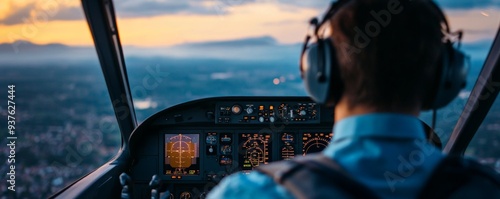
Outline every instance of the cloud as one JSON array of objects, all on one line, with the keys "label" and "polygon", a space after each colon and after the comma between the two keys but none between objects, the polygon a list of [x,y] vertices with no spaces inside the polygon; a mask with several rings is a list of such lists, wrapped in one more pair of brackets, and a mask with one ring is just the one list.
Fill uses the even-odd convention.
[{"label": "cloud", "polygon": [[[208,1],[198,0],[184,0],[180,1],[176,0],[145,0],[141,1],[131,0],[123,0],[121,1],[115,1],[115,8],[118,16],[127,18],[134,17],[147,17],[163,15],[178,14],[218,15],[227,13],[226,9],[232,4],[225,4],[224,2],[228,1],[232,2],[236,0],[220,0],[210,4],[205,3]],[[47,7],[42,3],[34,2],[15,9],[18,9],[0,20],[0,24],[7,25],[13,25],[26,23],[36,18],[40,20],[46,20],[50,21],[55,20],[84,20],[83,8],[79,5],[75,6],[75,5],[68,6],[68,5],[57,4],[56,7]]]},{"label": "cloud", "polygon": [[0,24],[7,25],[13,25],[27,23],[31,23],[36,20],[39,21],[68,20],[80,20],[84,19],[83,8],[76,6],[67,6],[63,7],[59,5],[55,7],[47,7],[43,4],[30,3],[20,8],[16,11],[4,18],[0,20]]},{"label": "cloud", "polygon": [[68,8],[60,9],[59,12],[50,20],[77,20],[84,19],[83,8],[79,7],[66,7]]},{"label": "cloud", "polygon": [[20,8],[16,11],[12,13],[3,19],[0,20],[0,24],[9,25],[20,24],[24,23],[23,19],[27,19],[30,15],[31,11],[37,6],[33,3],[32,4],[28,4],[25,6]]},{"label": "cloud", "polygon": [[233,40],[215,41],[200,42],[177,45],[177,47],[196,47],[217,48],[231,48],[229,47],[238,48],[244,47],[259,46],[273,46],[278,45],[278,43],[276,39],[271,36],[263,36],[259,37],[253,37],[237,39]]},{"label": "cloud", "polygon": [[185,0],[181,1],[175,0],[153,0],[137,1],[130,0],[126,1],[120,1],[115,3],[115,7],[117,11],[117,15],[121,17],[145,17],[161,15],[176,14],[182,13],[191,14],[198,14],[207,15],[219,14],[224,13],[224,11],[215,9],[215,7],[206,6],[199,0]]},{"label": "cloud", "polygon": [[490,6],[500,7],[500,0],[437,0],[437,4],[446,9],[466,9],[479,8],[492,7]]},{"label": "cloud", "polygon": [[[317,0],[313,1],[295,0],[201,0],[143,0],[139,1],[135,0],[123,0],[119,1],[115,1],[115,6],[118,16],[127,18],[136,17],[149,17],[162,15],[181,14],[212,15],[221,15],[228,14],[231,7],[247,4],[272,3],[278,4],[285,9],[292,10],[307,8],[312,8],[323,12],[329,5],[332,0]],[[43,3],[33,2],[17,9],[17,10],[6,17],[0,20],[0,24],[11,25],[25,23],[26,20],[33,16],[44,14]],[[495,7],[500,7],[500,0],[437,0],[438,5],[446,9],[465,9]],[[82,8],[79,5],[75,6],[59,5],[56,13],[49,15],[48,20],[80,20],[84,19]]]},{"label": "cloud", "polygon": [[[440,6],[446,9],[464,9],[481,8],[493,6],[500,7],[500,0],[433,0]],[[309,8],[315,8],[321,10],[326,10],[332,1],[328,0],[317,0],[313,1],[295,0],[261,0],[261,1],[273,2],[277,2],[284,5],[293,5],[298,7]],[[337,0],[332,0],[335,1]]]},{"label": "cloud", "polygon": [[322,9],[326,10],[329,6],[331,1],[329,0],[317,0],[313,1],[295,0],[277,0],[278,3],[283,4],[293,5],[298,7],[313,8]]}]

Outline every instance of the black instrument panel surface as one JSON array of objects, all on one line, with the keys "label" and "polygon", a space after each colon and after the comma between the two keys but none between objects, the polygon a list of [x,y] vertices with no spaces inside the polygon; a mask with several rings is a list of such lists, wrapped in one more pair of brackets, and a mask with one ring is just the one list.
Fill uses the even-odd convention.
[{"label": "black instrument panel surface", "polygon": [[[333,117],[332,110],[313,103],[308,97],[220,97],[198,100],[171,107],[155,114],[142,123],[133,133],[129,140],[130,152],[133,160],[130,171],[131,176],[137,186],[146,188],[152,175],[158,175],[162,181],[162,189],[171,191],[173,199],[187,194],[199,197],[202,193],[206,193],[224,177],[235,172],[250,172],[256,167],[276,161],[287,160],[300,156],[321,151],[327,146],[332,136]],[[147,196],[147,191],[136,193],[140,196]]]}]

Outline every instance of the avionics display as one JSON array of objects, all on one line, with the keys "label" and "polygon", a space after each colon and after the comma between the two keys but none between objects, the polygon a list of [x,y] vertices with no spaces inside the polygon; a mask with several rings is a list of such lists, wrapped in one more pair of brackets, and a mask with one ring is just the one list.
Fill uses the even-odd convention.
[{"label": "avionics display", "polygon": [[302,146],[303,150],[303,155],[320,152],[324,150],[329,144],[331,140],[333,134],[331,133],[304,133],[302,138],[303,138]]},{"label": "avionics display", "polygon": [[199,146],[199,134],[165,134],[165,151],[164,170],[164,174],[169,175],[199,175],[200,171],[200,167]]},{"label": "avionics display", "polygon": [[239,165],[242,165],[242,170],[251,170],[256,167],[262,164],[268,164],[272,155],[271,152],[272,147],[271,146],[271,135],[267,134],[253,133],[244,133],[239,135],[239,146],[241,146],[241,152],[239,152]]},{"label": "avionics display", "polygon": [[289,160],[294,158],[295,157],[295,153],[294,142],[295,144],[294,138],[294,134],[290,133],[282,133],[281,139],[282,145],[280,153],[281,153],[280,158],[281,156],[281,160]]}]

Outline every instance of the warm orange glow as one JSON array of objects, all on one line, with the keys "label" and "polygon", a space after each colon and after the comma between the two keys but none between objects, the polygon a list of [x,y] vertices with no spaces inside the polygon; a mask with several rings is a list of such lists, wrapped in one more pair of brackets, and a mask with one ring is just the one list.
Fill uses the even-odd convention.
[{"label": "warm orange glow", "polygon": [[[191,42],[197,42],[238,39],[248,37],[257,37],[267,35],[272,36],[282,43],[294,43],[301,42],[307,29],[307,20],[323,11],[310,8],[301,8],[284,5],[274,1],[264,1],[247,4],[226,6],[227,14],[211,15],[174,14],[151,17],[119,18],[118,23],[122,44],[146,47],[152,47],[173,45]],[[56,2],[56,9],[51,9],[54,13],[66,7],[80,7],[80,0],[66,0],[62,1],[54,0],[40,1],[32,0],[12,1],[0,1],[0,19],[7,17],[27,5],[32,5],[36,8],[23,18],[25,24],[5,25],[0,25],[0,43],[12,42],[16,40],[27,40],[37,44],[58,43],[69,45],[93,45],[92,39],[88,26],[84,20],[61,21],[54,16],[50,16],[47,21],[41,20],[37,21],[32,18],[38,14],[47,12],[47,2]],[[453,10],[446,12],[450,21],[453,30],[464,29],[465,33],[464,42],[471,42],[492,37],[495,33],[498,23],[500,8],[480,8],[467,10]],[[215,3],[203,1],[204,6],[210,7]],[[83,9],[80,13],[83,19]],[[280,78],[280,83],[285,80]]]},{"label": "warm orange glow", "polygon": [[294,12],[280,9],[278,5],[269,3],[256,4],[231,7],[231,12],[230,16],[220,15],[198,16],[200,15],[175,15],[154,17],[152,18],[120,19],[118,24],[123,44],[127,45],[146,46],[158,46],[171,45],[192,42],[198,42],[218,40],[227,40],[266,35],[272,36],[284,43],[293,43],[301,41],[306,29],[306,23],[307,19],[303,16],[316,16],[318,12],[311,9],[303,9]]},{"label": "warm orange glow", "polygon": [[6,35],[0,38],[0,43],[11,43],[17,40],[27,40],[37,44],[58,43],[62,43],[68,45],[93,45],[93,43],[89,28],[85,21],[55,21],[42,24],[33,24],[31,23],[9,26],[0,25],[0,35]]},{"label": "warm orange glow", "polygon": [[500,9],[496,8],[495,9],[491,8],[492,9],[482,9],[460,10],[454,10],[445,12],[451,27],[452,31],[462,29],[464,32],[464,36],[463,40],[466,42],[472,42],[488,38],[493,38],[496,33],[497,28],[493,28],[499,26],[500,13]]},{"label": "warm orange glow", "polygon": [[[293,43],[301,41],[306,29],[306,22],[309,17],[317,15],[318,11],[311,9],[301,9],[293,10],[280,8],[277,3],[260,3],[235,6],[228,7],[230,14],[226,15],[192,15],[180,14],[151,17],[131,18],[118,18],[118,27],[123,45],[146,46],[162,46],[180,44],[188,42],[199,42],[217,40],[226,40],[269,35],[274,37],[283,43]],[[9,42],[19,39],[28,40],[38,44],[53,43],[61,43],[69,45],[93,45],[87,24],[83,20],[73,21],[58,21],[50,20],[37,23],[29,22],[24,24],[10,25],[0,25],[0,35],[6,35],[6,37],[0,37],[0,43]]]}]

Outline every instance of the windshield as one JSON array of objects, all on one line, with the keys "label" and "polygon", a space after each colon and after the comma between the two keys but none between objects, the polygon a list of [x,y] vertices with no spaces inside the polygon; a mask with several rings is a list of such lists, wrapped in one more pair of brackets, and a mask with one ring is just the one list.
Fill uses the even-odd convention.
[{"label": "windshield", "polygon": [[[313,2],[268,0],[254,1],[231,1],[227,0],[209,1],[190,0],[192,1],[122,1],[116,2],[119,29],[129,74],[134,104],[139,122],[158,111],[176,104],[200,98],[216,96],[289,96],[306,95],[298,69],[298,62],[302,45],[309,21],[312,17],[322,15],[331,1],[326,0]],[[443,7],[452,30],[464,30],[462,48],[471,58],[471,65],[466,89],[461,92],[458,98],[445,108],[437,112],[436,130],[445,144],[453,128],[476,81],[497,30],[500,18],[499,5],[488,1],[447,1],[436,1]],[[420,117],[430,125],[432,120],[431,112],[423,112]]]},{"label": "windshield", "polygon": [[[120,133],[91,35],[79,0],[50,1],[22,0],[0,1],[0,86],[4,94],[0,101],[0,133],[3,137],[0,143],[0,159],[5,162],[0,168],[6,177],[13,176],[17,179],[17,192],[2,192],[2,196],[26,198],[45,198],[99,167],[113,157],[122,145]],[[177,104],[201,98],[217,96],[306,96],[299,72],[298,62],[302,43],[311,17],[322,15],[331,0],[303,1],[299,0],[121,0],[114,2],[116,11],[120,36],[123,47],[138,122],[142,122],[153,113]],[[500,6],[498,0],[437,0],[443,6],[453,30],[464,29],[462,48],[472,59],[466,89],[447,107],[437,112],[436,130],[445,144],[476,81],[479,73],[489,50],[500,22]],[[467,155],[480,157],[494,165],[499,165],[498,152],[492,149],[498,148],[498,120],[500,113],[500,100],[497,99],[469,148]],[[7,136],[14,127],[17,139],[15,150],[10,147]],[[431,112],[423,112],[420,118],[431,124]],[[16,176],[7,174],[15,163]],[[1,183],[0,190],[8,190],[8,183]],[[14,102],[16,106],[15,114],[11,109]],[[12,153],[16,153],[14,164],[11,157]]]},{"label": "windshield", "polygon": [[[224,1],[152,1],[140,2],[124,1],[116,2],[119,29],[124,51],[135,108],[139,122],[156,112],[170,106],[195,99],[218,96],[306,96],[298,70],[299,55],[307,28],[307,21],[319,14],[330,2],[326,0],[307,3],[302,2],[260,1]],[[154,8],[157,12],[140,13],[139,9]]]}]

